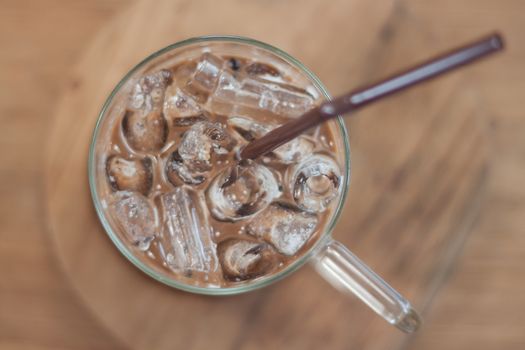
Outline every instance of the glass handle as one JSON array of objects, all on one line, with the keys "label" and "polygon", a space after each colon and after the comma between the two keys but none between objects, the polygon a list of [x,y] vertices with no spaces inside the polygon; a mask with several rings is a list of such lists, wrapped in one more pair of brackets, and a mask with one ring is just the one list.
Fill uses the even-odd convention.
[{"label": "glass handle", "polygon": [[409,333],[416,331],[421,323],[421,319],[415,310],[411,307],[410,303],[367,266],[342,244],[331,239],[326,245],[319,250],[312,260],[314,266],[317,272],[334,287],[344,293],[355,295],[388,322],[403,331]]}]

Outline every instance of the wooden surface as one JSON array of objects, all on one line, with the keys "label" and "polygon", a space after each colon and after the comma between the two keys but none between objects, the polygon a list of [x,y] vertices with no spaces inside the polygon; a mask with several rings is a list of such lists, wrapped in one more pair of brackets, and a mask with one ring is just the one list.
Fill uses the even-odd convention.
[{"label": "wooden surface", "polygon": [[[248,349],[269,348],[464,349],[525,348],[525,325],[521,313],[525,306],[525,285],[520,279],[525,269],[525,238],[520,218],[525,202],[525,191],[519,181],[524,178],[525,126],[520,98],[525,90],[525,44],[521,42],[523,4],[518,1],[335,1],[326,9],[314,2],[282,1],[225,1],[215,6],[212,1],[162,1],[154,3],[123,1],[64,1],[0,2],[0,38],[3,49],[0,59],[0,113],[1,117],[0,208],[0,349],[93,349],[190,348]],[[210,33],[240,34],[254,37],[283,48],[312,68],[334,94],[497,27],[507,36],[509,51],[499,58],[368,109],[349,121],[353,159],[353,178],[344,216],[334,234],[423,310],[426,324],[419,334],[409,338],[388,327],[356,301],[337,294],[307,266],[288,279],[263,290],[241,296],[217,299],[185,294],[159,285],[125,262],[101,231],[90,205],[85,176],[86,145],[96,114],[105,96],[123,73],[148,52],[184,37]],[[314,27],[309,24],[315,19],[322,22]]]}]

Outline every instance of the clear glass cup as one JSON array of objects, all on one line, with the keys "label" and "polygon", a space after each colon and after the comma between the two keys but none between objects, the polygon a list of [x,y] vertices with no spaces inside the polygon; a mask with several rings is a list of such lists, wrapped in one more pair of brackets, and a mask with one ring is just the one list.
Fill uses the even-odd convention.
[{"label": "clear glass cup", "polygon": [[341,144],[337,146],[342,152],[340,162],[344,171],[344,178],[342,192],[339,196],[337,206],[323,232],[309,250],[282,270],[274,274],[245,282],[237,286],[218,288],[209,288],[186,284],[170,276],[167,272],[149,265],[129,248],[107,214],[101,199],[104,179],[96,175],[100,174],[102,146],[99,140],[100,135],[109,132],[113,126],[110,122],[112,113],[119,113],[129,90],[129,81],[139,76],[150,67],[160,67],[169,65],[170,60],[174,58],[181,59],[191,47],[210,48],[223,54],[263,57],[271,58],[291,67],[315,88],[320,97],[330,100],[330,95],[318,78],[297,60],[281,50],[270,45],[251,39],[235,36],[206,36],[185,40],[169,46],[154,53],[135,66],[118,84],[107,99],[99,115],[94,131],[90,148],[88,164],[89,180],[92,197],[99,219],[111,240],[125,257],[146,274],[165,284],[188,292],[211,295],[230,295],[242,293],[261,288],[282,279],[308,262],[312,265],[319,274],[332,285],[343,293],[356,296],[387,321],[405,332],[414,332],[421,322],[417,313],[411,306],[409,302],[377,275],[343,245],[332,238],[331,234],[337,222],[347,193],[350,176],[350,152],[347,131],[341,118],[331,121],[335,126]]}]

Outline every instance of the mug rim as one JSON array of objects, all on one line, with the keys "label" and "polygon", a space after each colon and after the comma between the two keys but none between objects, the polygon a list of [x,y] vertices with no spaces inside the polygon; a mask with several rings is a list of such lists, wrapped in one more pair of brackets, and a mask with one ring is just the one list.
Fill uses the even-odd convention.
[{"label": "mug rim", "polygon": [[335,119],[344,145],[344,178],[342,190],[337,207],[321,235],[313,245],[302,255],[282,270],[267,277],[261,277],[251,282],[242,284],[238,286],[222,287],[204,287],[187,284],[173,278],[169,278],[160,274],[136,257],[134,253],[121,240],[115,232],[107,219],[97,191],[96,183],[95,148],[98,139],[100,128],[112,103],[115,96],[135,73],[155,58],[179,48],[197,43],[210,42],[217,42],[236,43],[260,48],[269,51],[301,71],[327,100],[331,99],[330,94],[317,76],[298,60],[282,50],[269,44],[253,39],[241,36],[229,35],[208,35],[195,37],[176,42],[161,49],[151,54],[142,60],[126,73],[110,93],[99,112],[92,136],[89,150],[88,163],[88,176],[92,200],[98,217],[106,233],[122,255],[140,270],[159,282],[174,288],[188,292],[207,295],[233,295],[247,292],[262,288],[280,280],[289,275],[304,265],[315,253],[319,248],[323,247],[330,238],[343,208],[348,190],[351,171],[349,137],[343,120],[340,115]]}]

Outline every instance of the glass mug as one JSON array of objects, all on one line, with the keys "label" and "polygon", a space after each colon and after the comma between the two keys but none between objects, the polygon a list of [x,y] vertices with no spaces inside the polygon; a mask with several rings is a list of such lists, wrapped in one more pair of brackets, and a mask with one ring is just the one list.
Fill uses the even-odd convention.
[{"label": "glass mug", "polygon": [[347,192],[350,176],[350,152],[346,128],[340,117],[332,121],[338,134],[334,137],[339,140],[340,157],[339,162],[344,172],[344,179],[336,208],[315,243],[304,253],[282,270],[268,276],[263,276],[239,285],[218,288],[204,287],[187,284],[177,280],[166,272],[149,265],[123,242],[123,238],[107,213],[105,206],[101,200],[104,177],[98,175],[101,173],[103,147],[99,139],[100,135],[109,133],[112,128],[111,121],[111,113],[121,113],[122,103],[126,97],[126,83],[139,76],[147,69],[153,67],[161,67],[174,58],[183,59],[185,54],[195,49],[210,48],[222,54],[253,57],[265,57],[290,67],[317,90],[318,95],[329,100],[330,96],[321,81],[301,63],[283,51],[267,44],[251,39],[235,36],[204,36],[181,41],[152,54],[137,65],[119,82],[106,101],[98,117],[91,143],[88,164],[89,180],[92,197],[98,216],[107,234],[123,255],[141,270],[158,281],[175,288],[194,293],[212,295],[231,295],[247,292],[266,286],[287,276],[308,262],[312,265],[319,274],[333,286],[344,293],[355,295],[389,323],[406,332],[413,332],[418,328],[421,322],[417,312],[411,307],[410,303],[369,268],[342,244],[332,239],[331,235],[341,211]]}]

